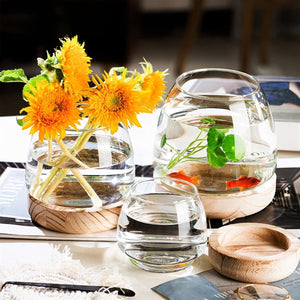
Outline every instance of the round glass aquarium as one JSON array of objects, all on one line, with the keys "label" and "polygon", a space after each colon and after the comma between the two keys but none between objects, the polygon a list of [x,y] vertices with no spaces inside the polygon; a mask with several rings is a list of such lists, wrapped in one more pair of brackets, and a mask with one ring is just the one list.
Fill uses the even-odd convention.
[{"label": "round glass aquarium", "polygon": [[261,210],[271,202],[275,193],[276,181],[275,169],[277,152],[273,121],[268,102],[258,82],[254,77],[238,71],[223,69],[199,69],[182,74],[177,79],[167,98],[160,115],[154,149],[154,164],[155,176],[167,176],[189,181],[196,184],[208,218],[234,218],[249,215]]}]

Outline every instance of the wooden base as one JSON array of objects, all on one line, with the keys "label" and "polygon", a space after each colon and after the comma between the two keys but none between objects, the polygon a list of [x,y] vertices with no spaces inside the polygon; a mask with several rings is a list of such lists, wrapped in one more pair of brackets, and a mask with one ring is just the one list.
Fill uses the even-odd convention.
[{"label": "wooden base", "polygon": [[262,185],[260,185],[251,190],[246,190],[240,193],[224,194],[200,194],[200,198],[203,204],[206,214],[207,218],[218,219],[232,219],[236,218],[243,217],[256,213],[260,211],[270,204],[274,196],[276,188],[276,175],[274,174],[271,179]]},{"label": "wooden base", "polygon": [[209,239],[209,260],[216,271],[225,276],[238,281],[256,283],[263,283],[277,281],[289,276],[296,268],[298,264],[300,255],[300,241],[291,233],[281,228],[267,224],[255,223],[241,223],[239,224],[234,224],[222,227],[212,233]]},{"label": "wooden base", "polygon": [[75,209],[73,208],[54,205],[45,203],[38,200],[29,195],[29,213],[33,221],[46,228],[56,231],[67,233],[92,233],[106,231],[116,227],[118,222],[118,218],[121,210],[121,203],[116,207],[98,209],[88,208]]},{"label": "wooden base", "polygon": [[[223,186],[224,191],[226,186],[226,180],[230,180],[227,178],[234,178],[235,172],[235,168],[229,165],[226,165],[215,174],[215,169],[210,166],[195,162],[184,162],[173,168],[176,171],[184,171],[189,176],[199,176],[200,180],[198,186],[199,194],[205,210],[207,218],[214,219],[232,219],[247,216],[256,213],[260,211],[270,204],[274,196],[276,188],[276,174],[273,175],[268,181],[253,188],[245,190],[241,192],[235,192],[229,193],[223,192],[209,193],[205,191],[205,187],[210,185],[212,180],[221,191]],[[246,171],[248,167],[245,164]]]}]

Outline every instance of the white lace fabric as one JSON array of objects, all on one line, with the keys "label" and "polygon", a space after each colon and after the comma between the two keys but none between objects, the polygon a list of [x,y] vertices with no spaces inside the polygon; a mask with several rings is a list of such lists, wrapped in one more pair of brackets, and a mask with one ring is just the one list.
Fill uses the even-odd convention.
[{"label": "white lace fabric", "polygon": [[[41,259],[37,258],[34,262],[21,262],[21,259],[11,260],[0,259],[0,277],[1,285],[7,281],[20,281],[39,282],[72,284],[91,285],[116,286],[130,288],[129,284],[120,274],[116,266],[103,266],[99,265],[89,268],[85,268],[79,260],[73,260],[68,248],[61,250],[54,246],[50,255]],[[35,287],[29,287],[13,285],[6,285],[0,293],[0,300],[8,299],[15,300],[61,299],[70,299],[74,300],[81,299],[103,299],[105,300],[124,299],[124,297],[117,295],[117,291],[109,294],[100,290],[92,293],[77,291],[72,291]]]}]

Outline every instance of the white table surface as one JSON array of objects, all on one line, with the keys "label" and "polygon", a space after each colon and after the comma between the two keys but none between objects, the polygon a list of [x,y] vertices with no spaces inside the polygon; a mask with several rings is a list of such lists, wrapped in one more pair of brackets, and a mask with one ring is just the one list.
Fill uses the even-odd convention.
[{"label": "white table surface", "polygon": [[[140,269],[132,264],[129,260],[119,249],[116,243],[72,242],[44,242],[40,241],[22,242],[17,240],[11,241],[0,240],[0,248],[1,260],[12,261],[16,257],[21,263],[32,264],[36,258],[42,256],[48,256],[51,261],[52,246],[59,247],[61,252],[67,246],[70,250],[70,254],[73,260],[79,260],[82,265],[87,268],[94,267],[110,266],[115,269],[127,284],[124,288],[130,288],[135,291],[136,296],[128,298],[124,297],[124,299],[158,300],[165,299],[155,292],[151,290],[151,288],[162,283],[175,279],[182,276],[187,276],[211,269],[210,263],[208,262],[208,258],[205,254],[199,258],[190,266],[186,270],[165,274],[148,272]],[[18,256],[22,253],[22,259]]]},{"label": "white table surface", "polygon": [[[79,259],[83,265],[88,267],[98,265],[114,263],[118,268],[121,274],[128,277],[137,295],[132,299],[141,299],[145,300],[150,299],[164,299],[150,289],[161,283],[180,277],[198,273],[211,268],[206,255],[204,255],[197,259],[192,266],[183,271],[165,274],[152,273],[141,270],[131,264],[126,256],[120,251],[115,243],[75,242],[51,242],[52,246],[53,245],[68,246],[73,259]],[[26,161],[26,151],[29,140],[29,136],[28,131],[24,131],[17,125],[15,117],[0,117],[0,139],[1,143],[0,150],[0,161],[21,162]],[[158,112],[152,115],[146,114],[141,116],[140,120],[144,128],[134,128],[130,130],[131,136],[136,157],[136,164],[146,165],[152,163],[152,152]],[[6,240],[4,239],[0,241],[0,254],[4,260],[3,255],[12,256],[21,251],[24,253],[30,253],[32,258],[33,257],[46,249],[50,242],[34,241]],[[300,152],[279,152],[279,158],[278,163],[279,167],[291,167],[300,166]]]},{"label": "white table surface", "polygon": [[[21,162],[25,162],[27,159],[27,150],[30,139],[29,130],[24,130],[17,124],[15,116],[9,116],[5,117],[0,117],[0,161]],[[130,128],[129,131],[132,141],[135,158],[135,163],[139,165],[151,165],[153,160],[153,146],[159,112],[157,109],[153,114],[141,114],[138,118],[143,128],[135,127]]]},{"label": "white table surface", "polygon": [[[21,162],[25,162],[27,158],[27,154],[28,144],[30,139],[29,130],[24,130],[18,125],[14,116],[9,116],[7,117],[0,117],[0,161]],[[135,155],[135,163],[139,165],[151,165],[153,161],[153,148],[156,129],[158,116],[160,115],[158,110],[151,114],[142,114],[138,117],[143,128],[134,127],[129,129]],[[285,166],[287,167],[300,166],[300,151],[278,151],[278,166],[281,167]]]}]

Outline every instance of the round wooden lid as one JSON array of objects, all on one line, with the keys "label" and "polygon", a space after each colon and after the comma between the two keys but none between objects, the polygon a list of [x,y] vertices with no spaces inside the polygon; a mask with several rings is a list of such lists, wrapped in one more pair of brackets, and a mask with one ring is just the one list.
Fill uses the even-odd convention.
[{"label": "round wooden lid", "polygon": [[221,274],[232,279],[244,282],[260,283],[269,282],[280,280],[290,275],[297,267],[300,255],[300,242],[296,236],[286,230],[272,225],[257,223],[240,223],[238,224],[233,224],[221,227],[212,233],[209,239],[209,259],[214,269]]}]

